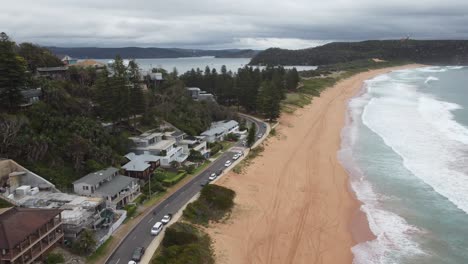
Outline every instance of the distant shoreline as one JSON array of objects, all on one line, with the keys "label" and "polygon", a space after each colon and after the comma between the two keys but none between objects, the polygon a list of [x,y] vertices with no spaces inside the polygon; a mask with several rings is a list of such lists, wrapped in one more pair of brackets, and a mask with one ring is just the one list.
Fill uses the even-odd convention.
[{"label": "distant shoreline", "polygon": [[235,207],[231,217],[226,224],[216,224],[207,230],[213,239],[218,263],[309,263],[313,259],[323,259],[322,263],[352,263],[353,259],[351,248],[358,243],[374,238],[364,214],[360,213],[360,204],[350,186],[350,178],[338,159],[337,153],[341,148],[341,132],[345,124],[345,115],[348,103],[362,88],[364,81],[394,70],[404,69],[421,66],[412,64],[363,72],[341,81],[334,86],[325,90],[319,98],[314,98],[312,104],[298,110],[293,114],[284,114],[277,129],[278,136],[269,139],[261,156],[256,158],[243,175],[231,173],[219,180],[219,184],[236,191]]}]

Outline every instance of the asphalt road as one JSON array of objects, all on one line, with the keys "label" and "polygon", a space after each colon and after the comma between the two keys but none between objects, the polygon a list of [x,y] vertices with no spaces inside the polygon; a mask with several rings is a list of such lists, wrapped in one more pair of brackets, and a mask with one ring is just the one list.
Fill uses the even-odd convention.
[{"label": "asphalt road", "polygon": [[[232,160],[234,153],[228,151],[223,154],[200,174],[192,179],[186,184],[154,208],[152,209],[154,213],[151,213],[145,216],[142,220],[129,234],[115,251],[106,263],[111,264],[125,264],[129,262],[133,252],[136,247],[142,247],[147,248],[154,238],[150,233],[152,226],[157,222],[161,220],[163,216],[169,213],[175,213],[179,210],[194,196],[202,189],[201,183],[207,181],[211,173],[227,169],[224,164],[228,160]],[[257,123],[257,135],[263,135],[266,131],[266,126],[262,123],[250,118],[246,117],[249,121]],[[235,147],[243,146],[242,142],[236,142]],[[260,140],[257,136],[255,140]]]}]

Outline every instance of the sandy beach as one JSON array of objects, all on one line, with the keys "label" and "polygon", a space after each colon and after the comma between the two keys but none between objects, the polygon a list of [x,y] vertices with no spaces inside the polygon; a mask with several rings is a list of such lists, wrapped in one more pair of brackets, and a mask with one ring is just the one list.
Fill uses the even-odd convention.
[{"label": "sandy beach", "polygon": [[404,66],[375,70],[362,73],[342,81],[325,91],[308,106],[298,110],[293,114],[283,114],[276,130],[278,136],[269,138],[265,145],[265,151],[241,174],[230,173],[216,183],[236,191],[235,207],[230,218],[226,222],[213,225],[207,230],[213,240],[217,263],[257,263],[271,264],[276,263],[352,263],[353,256],[350,249],[356,243],[372,238],[365,216],[359,213],[359,203],[349,189],[348,176],[338,161],[337,152],[340,147],[340,134],[345,122],[345,114],[348,100],[359,92],[365,80],[393,70],[417,67],[421,65],[408,65]]}]

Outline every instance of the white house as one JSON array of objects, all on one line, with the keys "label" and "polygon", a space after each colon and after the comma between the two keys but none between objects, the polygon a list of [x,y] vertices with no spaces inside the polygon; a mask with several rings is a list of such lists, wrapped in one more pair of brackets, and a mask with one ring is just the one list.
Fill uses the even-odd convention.
[{"label": "white house", "polygon": [[204,91],[197,87],[188,87],[186,88],[187,92],[192,99],[196,101],[215,101],[213,94],[208,93]]},{"label": "white house", "polygon": [[179,144],[183,149],[183,153],[190,155],[190,150],[198,151],[200,154],[206,158],[209,158],[210,154],[210,151],[207,146],[207,141],[203,138],[205,137],[198,136],[200,137],[189,137],[182,140]]},{"label": "white house", "polygon": [[113,208],[125,206],[128,203],[134,200],[141,190],[137,179],[125,176],[119,174],[119,169],[110,166],[109,168],[92,173],[89,174],[73,182],[74,190],[75,193],[86,196],[101,197],[105,198],[108,206]]},{"label": "white house", "polygon": [[133,152],[138,155],[144,154],[148,154],[158,156],[160,160],[160,165],[163,167],[169,167],[171,162],[176,161],[180,163],[184,162],[188,158],[188,154],[183,153],[183,148],[177,145],[177,140],[181,140],[184,134],[181,132],[176,132],[168,134],[156,133],[144,133],[139,136],[130,138],[134,143],[136,147],[132,148]]},{"label": "white house", "polygon": [[230,121],[225,120],[225,121],[214,122],[211,124],[211,128],[200,134],[205,137],[206,141],[212,143],[216,141],[222,141],[227,134],[233,133],[237,133],[239,130],[239,125],[237,121],[233,120],[228,120]]}]

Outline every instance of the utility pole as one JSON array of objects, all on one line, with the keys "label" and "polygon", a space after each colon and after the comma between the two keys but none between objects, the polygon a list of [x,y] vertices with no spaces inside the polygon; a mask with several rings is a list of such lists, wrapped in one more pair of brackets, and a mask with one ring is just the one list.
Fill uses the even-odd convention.
[{"label": "utility pole", "polygon": [[149,195],[148,200],[151,196],[151,175],[150,173],[148,182],[149,188]]}]

